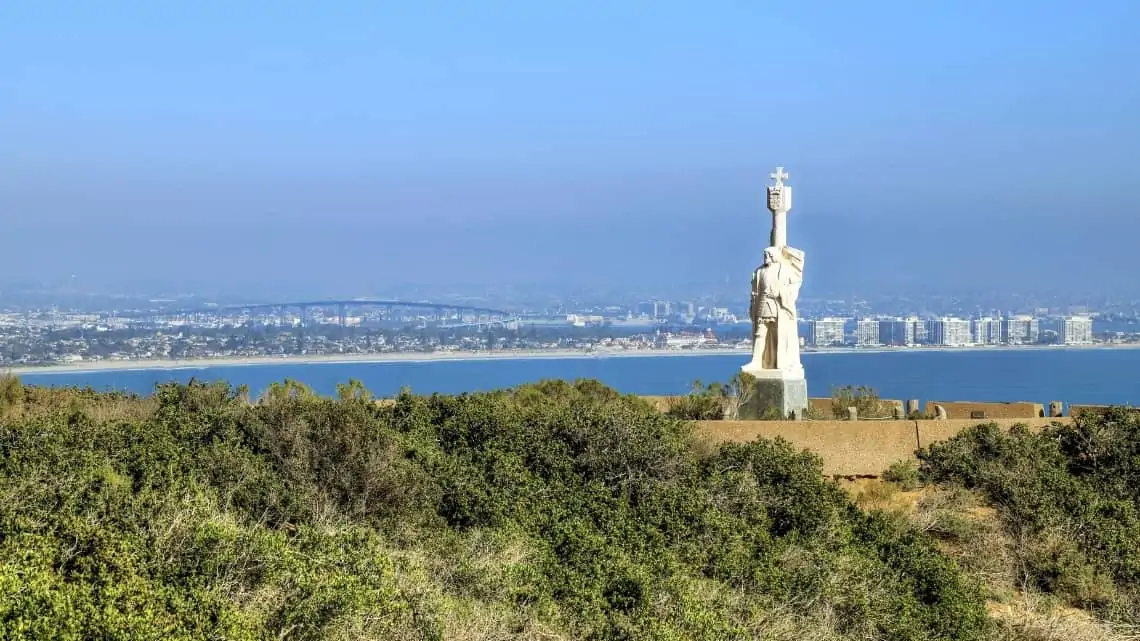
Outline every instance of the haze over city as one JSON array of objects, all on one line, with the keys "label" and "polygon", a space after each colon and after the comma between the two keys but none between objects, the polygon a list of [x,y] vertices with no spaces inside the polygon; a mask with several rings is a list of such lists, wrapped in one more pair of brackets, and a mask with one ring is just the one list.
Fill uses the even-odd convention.
[{"label": "haze over city", "polygon": [[763,187],[774,165],[787,166],[798,197],[789,225],[812,261],[803,295],[897,290],[1087,290],[1091,294],[1132,291],[1132,240],[1140,230],[1134,150],[1140,145],[1139,10],[1132,2],[964,2],[942,7],[899,2],[701,3],[406,3],[210,2],[193,3],[23,2],[0,10],[0,278],[9,283],[76,278],[87,287],[247,292],[250,296],[347,294],[376,291],[391,283],[610,285],[619,287],[731,279],[744,289],[767,236]]}]

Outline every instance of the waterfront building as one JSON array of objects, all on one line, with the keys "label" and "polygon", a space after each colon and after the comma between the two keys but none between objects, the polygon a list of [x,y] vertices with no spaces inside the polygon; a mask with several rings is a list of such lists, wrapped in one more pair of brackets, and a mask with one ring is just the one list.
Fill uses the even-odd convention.
[{"label": "waterfront building", "polygon": [[963,346],[971,344],[972,340],[971,331],[971,325],[968,320],[951,317],[945,317],[929,321],[929,339],[931,344],[943,346]]},{"label": "waterfront building", "polygon": [[895,318],[878,321],[878,341],[880,345],[903,346],[912,346],[916,344],[916,324],[914,319]]},{"label": "waterfront building", "polygon": [[989,317],[982,317],[972,321],[973,331],[973,343],[981,345],[994,345],[1002,342],[1002,324],[1000,319]]},{"label": "waterfront building", "polygon": [[880,321],[873,319],[861,319],[856,322],[855,341],[858,346],[872,346],[881,345],[880,338]]},{"label": "waterfront building", "polygon": [[931,341],[926,321],[916,317],[910,317],[904,321],[908,323],[912,326],[914,344],[920,345],[930,343]]},{"label": "waterfront building", "polygon": [[811,337],[811,342],[813,346],[818,347],[841,345],[845,344],[845,334],[844,329],[845,323],[845,319],[841,318],[823,318],[810,321],[809,326],[809,333]]},{"label": "waterfront building", "polygon": [[1034,344],[1038,342],[1040,335],[1039,322],[1037,318],[1029,315],[1018,315],[1005,319],[1004,324],[1004,342],[1011,345],[1026,344]]},{"label": "waterfront building", "polygon": [[1092,333],[1092,318],[1085,316],[1073,316],[1063,319],[1061,324],[1060,339],[1061,343],[1069,345],[1080,344],[1088,344],[1093,342]]}]

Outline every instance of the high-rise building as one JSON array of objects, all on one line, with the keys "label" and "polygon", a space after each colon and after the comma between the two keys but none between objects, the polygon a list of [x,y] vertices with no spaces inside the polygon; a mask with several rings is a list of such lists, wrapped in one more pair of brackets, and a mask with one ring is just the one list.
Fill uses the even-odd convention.
[{"label": "high-rise building", "polygon": [[1028,315],[1020,315],[1005,319],[1004,342],[1011,344],[1033,344],[1038,342],[1040,334],[1038,319]]},{"label": "high-rise building", "polygon": [[870,319],[861,319],[856,322],[855,337],[856,344],[860,346],[873,346],[882,344],[879,338],[880,331],[879,326],[880,324],[878,320]]},{"label": "high-rise building", "polygon": [[944,317],[930,321],[930,342],[935,345],[948,346],[962,346],[971,344],[972,339],[970,321],[952,317]]},{"label": "high-rise building", "polygon": [[1087,344],[1093,342],[1092,335],[1092,318],[1085,316],[1073,316],[1063,319],[1061,324],[1060,341],[1064,344]]},{"label": "high-rise building", "polygon": [[845,319],[841,318],[822,318],[811,321],[809,325],[809,330],[812,345],[818,347],[841,345],[845,343],[845,334],[844,329],[845,323]]},{"label": "high-rise building", "polygon": [[654,301],[653,304],[654,309],[653,314],[654,318],[666,318],[672,315],[672,305],[670,301]]},{"label": "high-rise building", "polygon": [[911,346],[925,342],[927,333],[924,322],[920,319],[912,317],[910,318],[899,318],[879,321],[878,327],[879,331],[879,343],[883,345],[902,346]]},{"label": "high-rise building", "polygon": [[999,344],[1002,340],[1002,324],[1000,318],[984,317],[972,320],[973,330],[973,343],[983,345]]},{"label": "high-rise building", "polygon": [[904,320],[911,325],[914,336],[914,344],[927,344],[932,342],[928,331],[927,322],[917,317],[911,317]]},{"label": "high-rise building", "polygon": [[892,319],[879,321],[879,343],[883,345],[902,346],[914,345],[914,338],[913,325],[901,319]]}]

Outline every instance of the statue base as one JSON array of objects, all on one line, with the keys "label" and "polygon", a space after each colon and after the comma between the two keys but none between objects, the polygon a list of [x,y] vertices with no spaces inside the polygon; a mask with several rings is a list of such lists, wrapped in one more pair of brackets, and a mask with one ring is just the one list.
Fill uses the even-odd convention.
[{"label": "statue base", "polygon": [[808,396],[806,380],[801,370],[794,372],[780,370],[754,369],[744,366],[742,371],[756,377],[751,397],[739,410],[739,419],[746,420],[803,418],[808,405]]}]

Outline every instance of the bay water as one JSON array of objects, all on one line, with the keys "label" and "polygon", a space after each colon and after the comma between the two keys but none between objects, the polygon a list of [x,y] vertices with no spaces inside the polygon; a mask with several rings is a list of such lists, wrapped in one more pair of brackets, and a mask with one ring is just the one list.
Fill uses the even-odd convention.
[{"label": "bay water", "polygon": [[[235,386],[245,384],[255,396],[273,382],[288,378],[299,380],[323,394],[335,394],[336,385],[357,378],[377,396],[392,396],[405,386],[417,393],[456,393],[504,388],[545,379],[597,379],[624,393],[658,395],[685,393],[695,379],[707,382],[728,380],[749,357],[745,354],[541,358],[380,362],[286,362],[270,364],[40,373],[21,374],[25,383],[49,386],[76,386],[150,394],[158,383],[173,381],[226,381]],[[810,396],[829,396],[833,387],[856,384],[874,388],[882,398],[957,401],[1018,401],[1140,405],[1140,349],[1088,349],[908,350],[877,352],[804,353]]]}]

